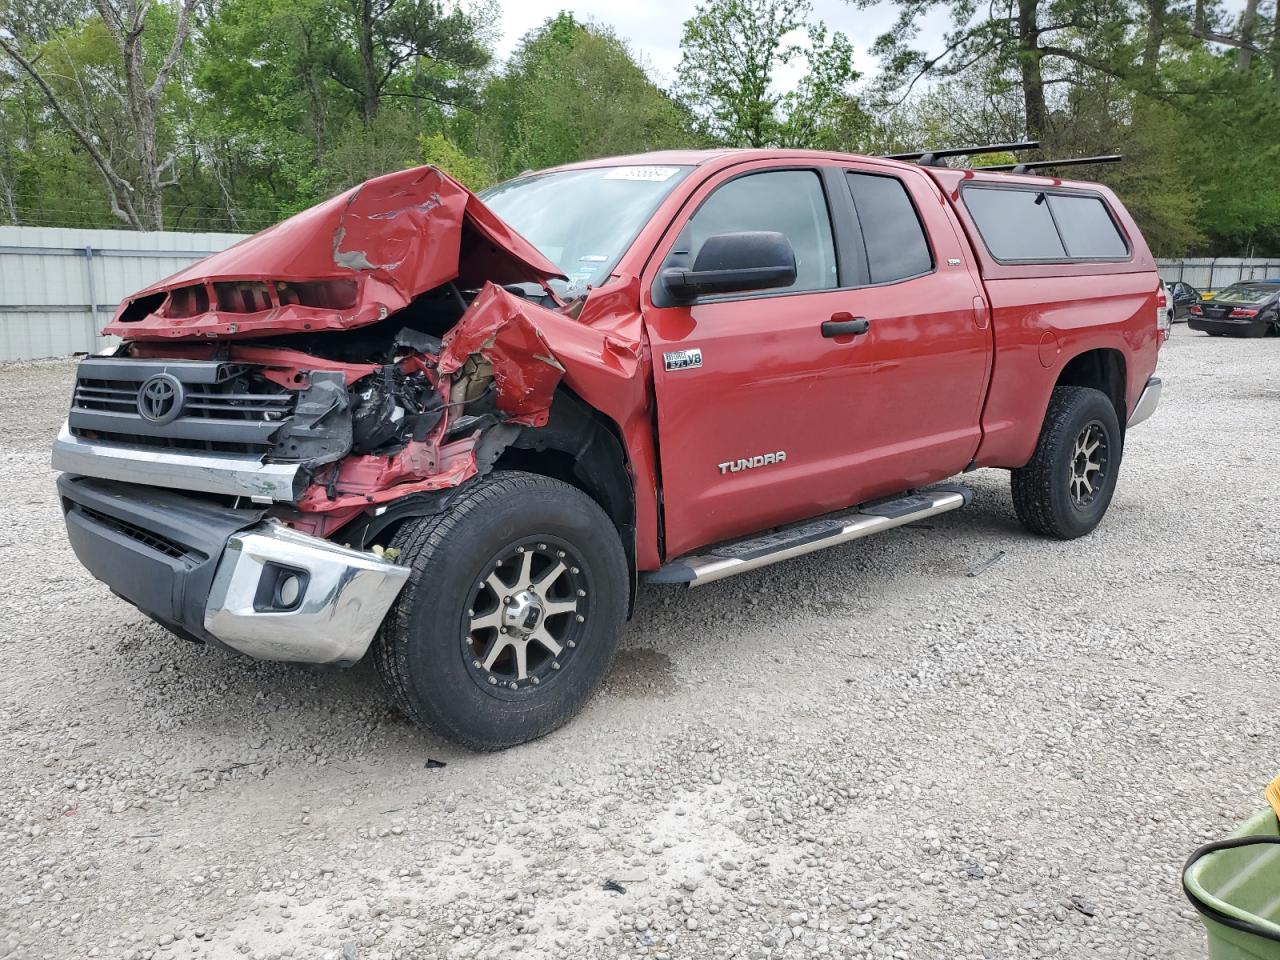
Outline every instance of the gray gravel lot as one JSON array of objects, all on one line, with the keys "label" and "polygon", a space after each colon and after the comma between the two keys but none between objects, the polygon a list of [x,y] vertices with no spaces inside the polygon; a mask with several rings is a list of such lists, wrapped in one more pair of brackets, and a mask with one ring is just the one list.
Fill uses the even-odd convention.
[{"label": "gray gravel lot", "polygon": [[65,541],[46,455],[71,391],[68,361],[0,367],[7,413],[0,427],[0,571],[0,711],[0,957],[544,957],[928,957],[1204,957],[1203,931],[1179,893],[1178,870],[1188,851],[1262,807],[1261,788],[1280,768],[1280,619],[1274,599],[1280,530],[1280,341],[1213,340],[1178,329],[1163,355],[1164,405],[1129,441],[1119,493],[1101,530],[1080,542],[1052,543],[1023,534],[1013,515],[1006,475],[988,470],[969,477],[978,497],[966,511],[694,591],[647,589],[605,690],[566,730],[503,755],[469,755],[415,729],[386,707],[368,664],[335,674],[250,662],[174,639],[94,582],[76,563]]}]

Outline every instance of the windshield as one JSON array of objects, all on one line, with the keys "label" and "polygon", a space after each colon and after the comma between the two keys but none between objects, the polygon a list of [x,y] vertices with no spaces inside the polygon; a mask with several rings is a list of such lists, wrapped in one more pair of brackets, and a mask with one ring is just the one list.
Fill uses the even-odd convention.
[{"label": "windshield", "polygon": [[1216,295],[1215,300],[1251,304],[1261,303],[1280,293],[1280,285],[1256,285],[1237,283],[1221,291]]},{"label": "windshield", "polygon": [[551,281],[558,294],[568,300],[586,293],[587,287],[602,283],[661,202],[691,169],[687,166],[654,166],[600,167],[526,176],[497,185],[479,195],[489,208],[561,268],[569,282]]}]

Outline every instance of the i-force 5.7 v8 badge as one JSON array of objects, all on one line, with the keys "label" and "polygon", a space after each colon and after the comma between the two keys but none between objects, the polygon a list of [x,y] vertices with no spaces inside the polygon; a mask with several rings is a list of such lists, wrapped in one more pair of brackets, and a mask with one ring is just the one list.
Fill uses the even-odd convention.
[{"label": "i-force 5.7 v8 badge", "polygon": [[701,367],[703,362],[702,353],[699,348],[693,348],[669,352],[664,352],[665,370],[674,371]]},{"label": "i-force 5.7 v8 badge", "polygon": [[719,470],[722,475],[774,464],[785,462],[787,456],[785,451],[777,451],[777,452],[760,455],[718,464]]}]

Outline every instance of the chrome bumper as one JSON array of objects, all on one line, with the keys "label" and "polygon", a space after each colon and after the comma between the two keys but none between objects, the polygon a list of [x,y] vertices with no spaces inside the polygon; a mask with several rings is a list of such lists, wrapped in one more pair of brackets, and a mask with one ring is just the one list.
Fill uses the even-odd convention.
[{"label": "chrome bumper", "polygon": [[1134,427],[1147,419],[1155,412],[1160,399],[1162,388],[1162,382],[1160,378],[1152,377],[1148,381],[1127,423],[1128,428]]},{"label": "chrome bumper", "polygon": [[85,441],[72,435],[64,422],[53,447],[52,469],[78,475],[180,490],[292,502],[303,492],[299,487],[305,478],[298,465],[265,463],[256,457],[173,452],[155,448]]},{"label": "chrome bumper", "polygon": [[[316,664],[352,664],[363,657],[388,610],[409,576],[409,569],[380,559],[374,554],[348,549],[271,522],[230,536],[215,573],[204,615],[204,630],[230,648],[257,659]],[[295,579],[292,588],[285,583],[289,577]]]}]

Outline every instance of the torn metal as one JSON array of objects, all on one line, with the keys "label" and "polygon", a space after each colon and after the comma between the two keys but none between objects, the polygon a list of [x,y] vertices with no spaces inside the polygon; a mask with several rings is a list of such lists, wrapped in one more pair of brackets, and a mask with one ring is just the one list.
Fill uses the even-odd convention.
[{"label": "torn metal", "polygon": [[450,282],[542,283],[563,276],[558,268],[495,216],[475,195],[434,167],[422,167],[378,177],[286,220],[138,292],[122,304],[104,333],[129,339],[245,338],[270,333],[351,329],[373,323],[407,307],[414,297]]},{"label": "torn metal", "polygon": [[[361,515],[371,516],[404,498],[445,492],[488,470],[529,430],[545,427],[561,384],[616,422],[635,462],[647,467],[647,356],[637,312],[625,308],[638,292],[633,278],[569,304],[560,303],[546,285],[560,270],[491,213],[477,197],[436,169],[427,167],[380,177],[192,266],[126,300],[105,332],[125,338],[119,359],[240,364],[263,384],[290,395],[287,411],[257,431],[266,439],[262,463],[294,465],[298,473],[290,497],[277,497],[273,516],[304,532],[326,538]],[[209,455],[218,450],[218,428],[209,426]]]}]

